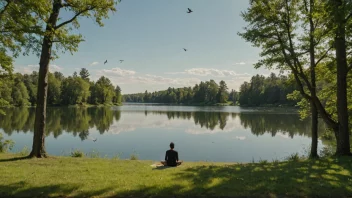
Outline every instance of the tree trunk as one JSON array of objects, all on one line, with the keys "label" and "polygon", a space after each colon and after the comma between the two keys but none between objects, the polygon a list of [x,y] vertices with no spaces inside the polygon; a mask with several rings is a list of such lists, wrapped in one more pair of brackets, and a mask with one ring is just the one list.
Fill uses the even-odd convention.
[{"label": "tree trunk", "polygon": [[349,117],[348,113],[347,98],[347,79],[346,81],[347,73],[347,68],[345,40],[339,39],[337,37],[336,42],[336,49],[337,71],[337,108],[338,114],[339,128],[336,153],[338,155],[349,155],[350,153],[349,129],[348,122]]},{"label": "tree trunk", "polygon": [[41,55],[40,60],[39,77],[38,81],[37,102],[35,119],[34,128],[34,132],[32,150],[29,157],[36,157],[41,158],[47,156],[45,149],[45,139],[46,111],[47,99],[48,83],[48,79],[49,65],[51,57],[52,42],[53,34],[53,28],[55,28],[61,6],[61,0],[55,0],[53,3],[53,9],[48,21],[45,34],[43,41]]},{"label": "tree trunk", "polygon": [[337,142],[336,155],[350,155],[350,148],[349,131],[348,120],[347,97],[347,73],[348,71],[346,47],[346,34],[345,13],[345,9],[342,5],[342,0],[335,0],[335,8],[334,13],[335,23],[337,26],[335,40],[336,59],[337,65],[337,102],[338,124],[338,129]]},{"label": "tree trunk", "polygon": [[312,124],[311,128],[312,138],[311,149],[310,154],[310,158],[317,158],[318,156],[317,148],[318,146],[318,113],[317,108],[316,108],[314,103],[312,101],[311,106],[311,110],[312,116],[311,114]]},{"label": "tree trunk", "polygon": [[[316,74],[315,69],[316,65],[315,54],[315,27],[313,19],[313,10],[315,6],[314,4],[314,0],[310,0],[309,3],[309,12],[310,34],[310,48],[310,73],[312,89],[311,91],[311,95],[314,99],[316,96]],[[311,147],[310,158],[317,158],[318,156],[317,148],[318,146],[318,111],[316,106],[315,105],[314,101],[311,101],[311,115],[312,123],[311,121],[312,127],[311,125],[312,142]],[[308,5],[307,8],[308,10]]]}]

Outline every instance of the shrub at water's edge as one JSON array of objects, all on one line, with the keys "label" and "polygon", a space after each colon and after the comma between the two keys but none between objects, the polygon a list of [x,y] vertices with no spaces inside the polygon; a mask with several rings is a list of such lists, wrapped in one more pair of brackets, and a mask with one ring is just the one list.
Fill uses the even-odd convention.
[{"label": "shrub at water's edge", "polygon": [[3,138],[3,134],[1,132],[0,134],[0,153],[4,153],[10,151],[8,150],[12,150],[13,146],[14,146],[15,142],[11,140],[6,140]]}]

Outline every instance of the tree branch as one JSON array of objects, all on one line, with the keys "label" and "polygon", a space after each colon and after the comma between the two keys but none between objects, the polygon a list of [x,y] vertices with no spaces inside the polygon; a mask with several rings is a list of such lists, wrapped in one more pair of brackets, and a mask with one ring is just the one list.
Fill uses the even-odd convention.
[{"label": "tree branch", "polygon": [[331,46],[324,54],[324,55],[320,57],[320,58],[315,64],[316,67],[325,57],[326,59],[326,57],[328,53],[333,47]]},{"label": "tree branch", "polygon": [[[75,40],[71,40],[71,42],[82,42],[86,40],[83,39],[79,39]],[[60,43],[64,41],[60,40],[53,40],[50,42],[55,43]]]},{"label": "tree branch", "polygon": [[93,6],[91,7],[89,7],[83,10],[82,10],[77,13],[76,14],[76,15],[69,20],[66,21],[56,26],[54,29],[58,29],[65,25],[70,23],[74,21],[78,16],[85,12],[95,9],[95,7]]}]

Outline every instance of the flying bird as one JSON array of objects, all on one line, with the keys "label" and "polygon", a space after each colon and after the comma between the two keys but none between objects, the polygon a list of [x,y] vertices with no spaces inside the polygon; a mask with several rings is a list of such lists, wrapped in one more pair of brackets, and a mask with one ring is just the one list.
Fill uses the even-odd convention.
[{"label": "flying bird", "polygon": [[104,66],[107,62],[107,59],[104,63]]},{"label": "flying bird", "polygon": [[125,60],[120,60],[120,64],[121,63]]},{"label": "flying bird", "polygon": [[183,48],[184,51],[187,51],[187,49]]},{"label": "flying bird", "polygon": [[189,7],[187,13],[192,13],[193,12]]}]

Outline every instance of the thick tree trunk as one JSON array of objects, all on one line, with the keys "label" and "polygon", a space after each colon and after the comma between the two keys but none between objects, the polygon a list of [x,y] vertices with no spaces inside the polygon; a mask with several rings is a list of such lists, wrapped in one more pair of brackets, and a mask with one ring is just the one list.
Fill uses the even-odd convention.
[{"label": "thick tree trunk", "polygon": [[337,26],[335,40],[336,59],[337,67],[337,101],[338,123],[338,129],[337,142],[336,155],[350,155],[350,150],[349,131],[348,120],[347,97],[347,75],[348,71],[346,47],[346,34],[345,13],[345,9],[342,5],[342,0],[335,0],[335,9],[334,11],[335,23]]},{"label": "thick tree trunk", "polygon": [[39,77],[38,81],[37,102],[35,119],[34,128],[34,132],[32,150],[29,157],[36,157],[41,158],[47,156],[45,149],[45,139],[46,111],[47,99],[48,83],[48,79],[49,65],[51,57],[52,41],[53,35],[52,33],[58,19],[60,9],[61,5],[61,0],[55,0],[53,3],[53,10],[48,21],[46,29],[46,33],[43,40],[40,62]]},{"label": "thick tree trunk", "polygon": [[336,47],[337,72],[337,106],[339,126],[338,138],[337,142],[336,155],[350,155],[350,150],[349,131],[348,120],[349,114],[348,116],[347,95],[347,68],[346,51],[346,47],[345,40],[337,38],[335,41]]},{"label": "thick tree trunk", "polygon": [[[314,4],[314,0],[310,0],[309,2],[309,6],[307,6],[307,9],[309,9],[309,13],[310,33],[310,67],[311,87],[312,87],[311,91],[311,95],[314,99],[316,96],[316,74],[315,69],[316,65],[315,48],[315,39],[314,41],[315,35],[315,27],[313,19],[313,10],[315,6]],[[312,100],[311,102],[311,117],[312,121],[311,124],[312,124],[311,128],[312,140],[311,147],[310,158],[317,158],[318,156],[317,148],[318,146],[318,112],[316,104]]]},{"label": "thick tree trunk", "polygon": [[311,114],[312,124],[311,128],[312,138],[311,149],[310,154],[310,158],[317,158],[318,156],[317,147],[318,149],[318,112],[316,108],[314,103],[311,103],[311,110],[312,116]]}]

